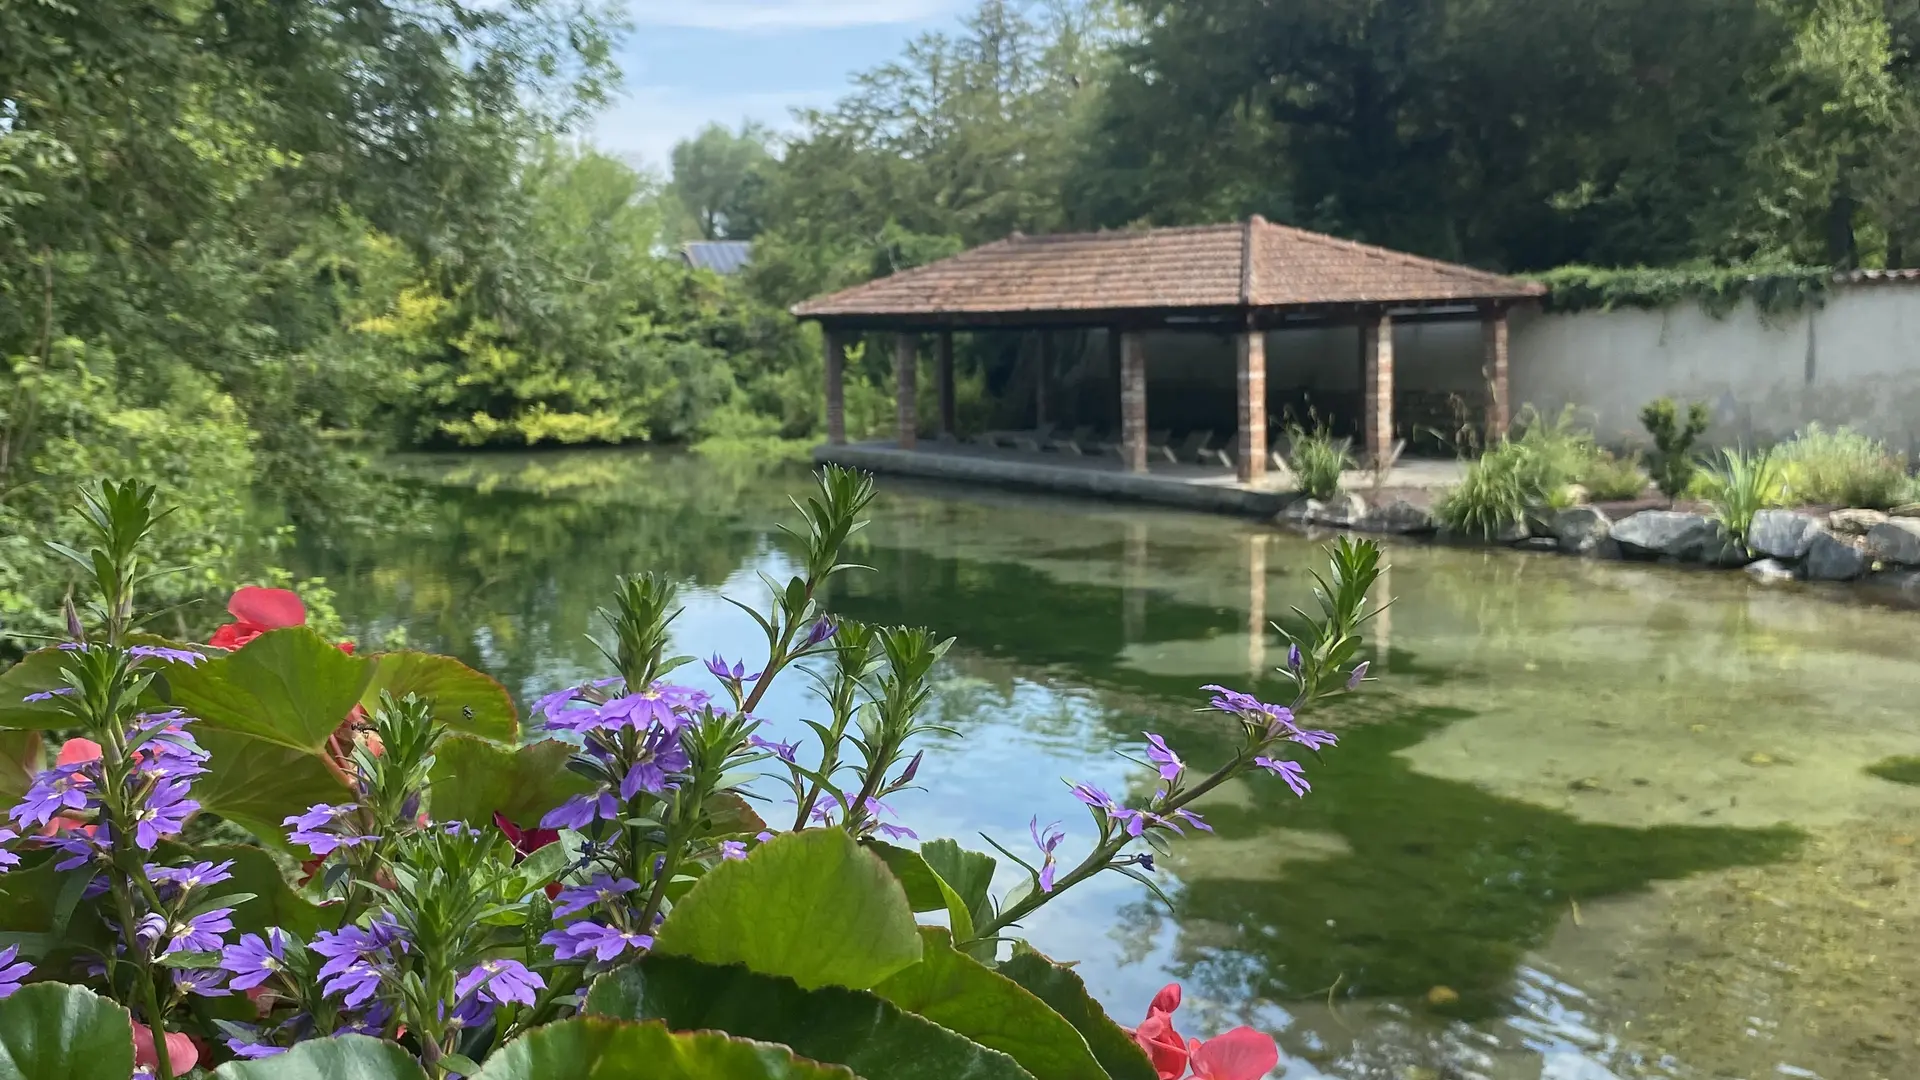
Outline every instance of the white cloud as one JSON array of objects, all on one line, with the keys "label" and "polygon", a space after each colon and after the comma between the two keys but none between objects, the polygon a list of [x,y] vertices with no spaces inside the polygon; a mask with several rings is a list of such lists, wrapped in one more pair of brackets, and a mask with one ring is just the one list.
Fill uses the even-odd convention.
[{"label": "white cloud", "polygon": [[922,21],[950,13],[960,6],[959,0],[629,0],[628,13],[636,24],[722,30],[756,31],[884,25]]},{"label": "white cloud", "polygon": [[711,122],[735,127],[744,119],[753,119],[781,131],[792,129],[791,108],[829,105],[842,91],[836,88],[759,93],[705,94],[682,88],[663,86],[642,86],[631,88],[598,117],[589,136],[596,147],[648,166],[664,175],[669,171],[670,151],[675,142],[691,136]]}]

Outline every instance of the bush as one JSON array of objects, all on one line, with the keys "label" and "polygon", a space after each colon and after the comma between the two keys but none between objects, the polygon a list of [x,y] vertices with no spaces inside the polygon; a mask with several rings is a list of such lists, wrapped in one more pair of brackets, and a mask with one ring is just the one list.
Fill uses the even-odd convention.
[{"label": "bush", "polygon": [[1649,485],[1649,477],[1643,469],[1637,453],[1621,458],[1602,450],[1587,464],[1578,481],[1587,488],[1591,499],[1598,501],[1625,501],[1639,498]]},{"label": "bush", "polygon": [[1577,425],[1571,406],[1550,421],[1529,409],[1521,416],[1519,436],[1500,441],[1469,467],[1463,481],[1435,506],[1436,519],[1449,528],[1466,534],[1490,537],[1525,521],[1527,511],[1534,507],[1567,505],[1567,487],[1585,477],[1601,454],[1590,433]]},{"label": "bush", "polygon": [[1329,499],[1340,492],[1340,475],[1353,467],[1350,438],[1335,438],[1323,422],[1310,429],[1297,425],[1289,425],[1287,432],[1289,443],[1288,466],[1306,497],[1322,500]]},{"label": "bush", "polygon": [[1514,451],[1515,443],[1503,442],[1470,466],[1461,483],[1444,495],[1434,506],[1434,518],[1445,528],[1462,534],[1490,538],[1524,522],[1529,502],[1527,487],[1522,475],[1522,455]]},{"label": "bush", "polygon": [[[938,783],[922,743],[941,729],[924,714],[948,641],[927,630],[832,621],[818,604],[872,496],[870,478],[829,467],[792,532],[797,570],[754,616],[765,633],[765,656],[705,662],[717,693],[672,684],[676,584],[657,573],[618,578],[603,611],[609,677],[557,690],[528,710],[544,738],[529,742],[505,688],[447,656],[359,654],[319,636],[291,592],[243,588],[207,646],[170,642],[139,632],[134,590],[157,514],[151,485],[103,485],[84,505],[81,550],[63,548],[93,595],[60,647],[39,650],[0,676],[0,716],[27,789],[0,841],[0,900],[10,944],[0,951],[0,1030],[32,1033],[32,1075],[180,1077],[203,1065],[244,1080],[358,1076],[510,1080],[646,1073],[647,1062],[678,1061],[700,1077],[938,1075],[1202,1076],[1256,1080],[1278,1064],[1273,1039],[1246,1027],[1190,1043],[1172,1034],[1180,987],[1162,989],[1132,1032],[1107,1017],[1072,970],[1006,938],[1052,900],[1109,871],[1155,892],[1153,854],[1204,823],[1189,804],[1220,785],[1260,770],[1307,796],[1304,754],[1335,746],[1334,734],[1296,726],[1302,714],[1361,687],[1368,664],[1355,661],[1380,562],[1377,545],[1341,539],[1315,583],[1319,612],[1290,637],[1287,707],[1212,686],[1224,765],[1192,768],[1159,735],[1147,735],[1147,771],[1124,801],[1085,783],[1071,788],[1090,815],[1071,865],[1058,854],[1067,830],[1033,823],[1024,853],[987,841],[1012,867],[1013,888],[991,895],[999,859],[943,839],[915,846],[884,800],[915,783]],[[799,670],[815,681],[823,707],[801,741],[774,741],[768,687]],[[44,770],[39,731],[77,732]],[[749,803],[753,777],[792,800]],[[895,1047],[862,1037],[876,1023],[903,1035]],[[81,980],[21,986],[39,971]],[[296,868],[264,847],[312,856]]]},{"label": "bush", "polygon": [[1751,455],[1729,449],[1722,452],[1722,463],[1705,471],[1705,495],[1713,506],[1716,518],[1729,535],[1744,543],[1751,529],[1753,518],[1759,510],[1783,505],[1785,497],[1785,471],[1772,454],[1762,453]]},{"label": "bush", "polygon": [[1709,419],[1706,405],[1697,402],[1689,405],[1684,420],[1679,416],[1678,408],[1672,399],[1663,397],[1650,402],[1641,412],[1642,423],[1656,444],[1651,473],[1655,482],[1669,499],[1676,499],[1687,493],[1696,476],[1697,466],[1692,455],[1694,445],[1707,428]]},{"label": "bush", "polygon": [[1904,501],[1909,485],[1904,462],[1882,443],[1844,426],[1830,431],[1811,423],[1805,430],[1775,449],[1775,456],[1783,468],[1789,495],[1798,503],[1888,509]]}]

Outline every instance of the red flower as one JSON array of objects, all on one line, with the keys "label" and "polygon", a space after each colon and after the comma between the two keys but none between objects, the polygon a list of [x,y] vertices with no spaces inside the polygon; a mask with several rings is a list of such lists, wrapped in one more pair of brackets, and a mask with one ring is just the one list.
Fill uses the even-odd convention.
[{"label": "red flower", "polygon": [[[170,1065],[175,1075],[182,1075],[192,1070],[199,1060],[199,1054],[190,1037],[181,1033],[169,1032],[164,1035]],[[132,1035],[135,1065],[157,1068],[158,1058],[152,1032],[147,1026],[136,1021],[132,1025]]]},{"label": "red flower", "polygon": [[[516,864],[534,852],[559,841],[559,830],[535,828],[523,829],[504,816],[501,812],[495,811],[492,815],[493,823],[509,840],[516,850]],[[545,890],[550,900],[555,898],[561,890],[561,883],[555,882],[548,885]]]},{"label": "red flower", "polygon": [[1244,1025],[1206,1041],[1192,1040],[1189,1047],[1192,1076],[1197,1080],[1261,1080],[1275,1068],[1279,1060],[1278,1048],[1272,1037]]},{"label": "red flower", "polygon": [[307,617],[305,606],[297,594],[288,590],[249,586],[236,590],[227,607],[237,622],[219,627],[208,641],[211,646],[229,650],[238,649],[269,630],[305,625]]},{"label": "red flower", "polygon": [[1171,1015],[1163,1012],[1150,1012],[1147,1018],[1133,1032],[1133,1037],[1150,1059],[1160,1080],[1178,1080],[1185,1072],[1189,1056],[1188,1044],[1173,1027]]},{"label": "red flower", "polygon": [[100,744],[88,739],[76,737],[69,739],[62,744],[58,752],[56,764],[60,766],[79,764],[99,760],[103,752]]}]

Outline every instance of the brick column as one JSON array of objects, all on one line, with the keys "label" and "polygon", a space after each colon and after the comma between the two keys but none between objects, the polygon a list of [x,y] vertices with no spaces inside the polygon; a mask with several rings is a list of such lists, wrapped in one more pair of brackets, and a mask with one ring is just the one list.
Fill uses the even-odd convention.
[{"label": "brick column", "polygon": [[[1108,430],[1119,433],[1123,428],[1124,420],[1119,390],[1123,384],[1123,334],[1117,328],[1110,328],[1106,331],[1108,358],[1108,378],[1115,392],[1111,399],[1113,406],[1111,415],[1112,427]],[[1102,422],[1107,419],[1103,415]]]},{"label": "brick column", "polygon": [[1236,443],[1236,472],[1239,483],[1255,483],[1264,478],[1267,471],[1267,426],[1265,336],[1263,331],[1254,329],[1241,332],[1237,339],[1236,383],[1238,398],[1238,431]]},{"label": "brick column", "polygon": [[896,368],[898,427],[897,445],[905,451],[916,447],[918,419],[917,410],[917,341],[915,335],[903,333],[896,336]]},{"label": "brick column", "polygon": [[1483,373],[1488,387],[1488,397],[1486,421],[1486,444],[1490,446],[1504,438],[1508,431],[1511,420],[1509,389],[1509,324],[1506,310],[1500,306],[1483,310],[1482,320],[1484,355]]},{"label": "brick column", "polygon": [[1268,674],[1266,662],[1266,645],[1268,628],[1267,611],[1267,547],[1268,533],[1258,531],[1248,534],[1248,580],[1249,596],[1248,629],[1249,638],[1247,659],[1249,685]]},{"label": "brick column", "polygon": [[1382,311],[1363,314],[1363,350],[1364,372],[1362,404],[1362,451],[1367,457],[1368,466],[1377,470],[1384,469],[1388,462],[1393,442],[1393,392],[1394,382],[1393,325],[1390,316]]},{"label": "brick column", "polygon": [[843,446],[846,442],[844,407],[843,375],[846,349],[845,335],[828,329],[824,333],[825,353],[825,368],[826,422],[829,444]]},{"label": "brick column", "polygon": [[1035,428],[1046,425],[1049,419],[1048,383],[1053,363],[1053,337],[1050,331],[1043,330],[1038,332],[1038,350],[1035,387]]},{"label": "brick column", "polygon": [[953,335],[952,330],[942,330],[938,336],[937,349],[938,433],[944,437],[951,437],[955,430],[955,393],[954,378]]},{"label": "brick column", "polygon": [[1122,455],[1128,469],[1136,473],[1147,472],[1147,426],[1146,361],[1143,335],[1133,332],[1121,332],[1121,367]]}]

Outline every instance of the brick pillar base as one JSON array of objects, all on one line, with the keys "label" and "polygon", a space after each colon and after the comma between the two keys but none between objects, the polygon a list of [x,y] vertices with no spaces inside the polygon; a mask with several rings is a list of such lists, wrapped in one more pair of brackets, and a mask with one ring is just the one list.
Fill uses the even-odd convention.
[{"label": "brick pillar base", "polygon": [[824,333],[825,355],[825,407],[828,442],[833,445],[843,445],[847,442],[845,429],[843,376],[846,350],[846,337],[831,331]]},{"label": "brick pillar base", "polygon": [[1236,443],[1236,472],[1240,483],[1254,483],[1264,478],[1267,471],[1267,427],[1265,334],[1258,330],[1249,330],[1238,335],[1236,377],[1239,428]]},{"label": "brick pillar base", "polygon": [[1130,471],[1140,473],[1147,472],[1147,414],[1145,349],[1142,334],[1123,331],[1121,349],[1122,359],[1121,380],[1122,434],[1123,456]]},{"label": "brick pillar base", "polygon": [[1486,424],[1486,445],[1491,446],[1505,437],[1511,424],[1509,389],[1509,327],[1506,310],[1496,308],[1483,313],[1484,374],[1488,389]]},{"label": "brick pillar base", "polygon": [[897,443],[901,449],[910,450],[915,448],[917,441],[918,418],[917,407],[917,340],[912,334],[899,334],[896,338],[896,370],[898,425]]},{"label": "brick pillar base", "polygon": [[1364,382],[1362,408],[1362,449],[1369,467],[1383,471],[1390,463],[1393,440],[1393,405],[1394,383],[1393,326],[1390,316],[1383,312],[1364,315],[1363,332]]}]

